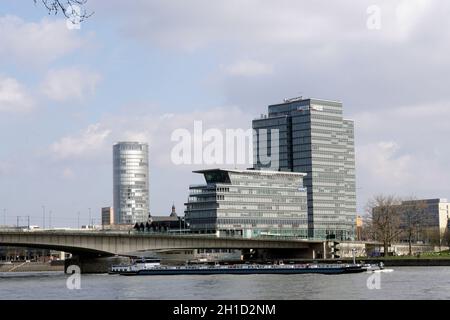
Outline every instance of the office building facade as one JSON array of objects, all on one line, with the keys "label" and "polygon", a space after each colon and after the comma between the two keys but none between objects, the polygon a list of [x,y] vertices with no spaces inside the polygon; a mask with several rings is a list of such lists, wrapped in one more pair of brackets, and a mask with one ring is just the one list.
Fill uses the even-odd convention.
[{"label": "office building facade", "polygon": [[201,233],[215,233],[219,236],[240,236],[247,237],[270,236],[294,236],[307,239],[308,226],[307,221],[307,213],[306,190],[303,185],[303,179],[305,175],[301,173],[277,172],[257,170],[241,170],[212,169],[208,170],[194,171],[203,175],[206,181],[204,185],[190,185],[190,193],[185,212],[186,219],[191,231]]},{"label": "office building facade", "polygon": [[112,207],[103,207],[102,209],[101,207],[101,212],[102,224],[103,226],[108,225],[114,225],[114,211]]},{"label": "office building facade", "polygon": [[[447,199],[437,198],[435,199],[424,199],[403,201],[400,205],[396,206],[400,214],[400,229],[404,229],[406,231],[399,235],[399,241],[408,241],[408,234],[407,229],[412,227],[414,231],[411,239],[415,242],[420,242],[438,244],[443,244],[448,228],[450,204]],[[376,213],[377,208],[374,208],[374,212]],[[411,223],[415,225],[412,226],[408,225]]]},{"label": "office building facade", "polygon": [[148,146],[146,143],[132,142],[118,142],[113,147],[113,187],[114,209],[114,220],[116,224],[132,224],[144,222],[148,221],[149,209],[149,187],[148,164]]},{"label": "office building facade", "polygon": [[[253,121],[254,137],[253,145],[254,149],[254,168],[263,170],[267,169],[294,172],[306,173],[305,182],[308,199],[308,236],[312,239],[324,239],[328,236],[333,235],[338,239],[345,240],[355,239],[356,211],[354,129],[353,121],[344,119],[342,103],[334,101],[298,98],[283,101],[284,103],[269,106],[267,115]],[[274,163],[267,163],[267,158],[275,158]],[[275,143],[279,148],[273,148]]]}]

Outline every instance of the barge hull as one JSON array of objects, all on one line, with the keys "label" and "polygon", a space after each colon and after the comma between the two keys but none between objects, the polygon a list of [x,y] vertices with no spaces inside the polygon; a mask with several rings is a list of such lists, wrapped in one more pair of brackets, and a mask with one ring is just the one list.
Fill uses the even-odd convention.
[{"label": "barge hull", "polygon": [[187,269],[183,270],[177,269],[164,269],[142,270],[134,272],[127,272],[119,273],[122,275],[203,275],[226,274],[240,275],[249,274],[320,274],[336,274],[359,273],[367,271],[363,268],[354,268],[350,267],[348,268],[311,268],[275,269]]}]

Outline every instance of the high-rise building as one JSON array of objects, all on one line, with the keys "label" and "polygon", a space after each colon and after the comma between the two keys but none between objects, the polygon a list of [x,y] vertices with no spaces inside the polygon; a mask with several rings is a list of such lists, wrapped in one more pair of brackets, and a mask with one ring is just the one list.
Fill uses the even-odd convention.
[{"label": "high-rise building", "polygon": [[114,225],[114,211],[112,207],[102,207],[101,210],[102,224],[103,226],[108,225]]},{"label": "high-rise building", "polygon": [[[308,222],[309,238],[323,239],[332,234],[338,239],[355,239],[356,201],[355,176],[354,131],[354,122],[343,118],[343,108],[341,102],[316,99],[304,99],[300,98],[286,100],[282,104],[269,105],[267,114],[253,121],[254,137],[254,168],[259,169],[266,169],[306,173],[305,181],[308,197]],[[267,163],[267,158],[275,160]]]},{"label": "high-rise building", "polygon": [[215,233],[220,236],[236,235],[246,237],[255,237],[263,235],[271,235],[294,236],[307,239],[307,213],[306,190],[303,186],[303,173],[278,172],[255,170],[242,170],[210,169],[193,172],[203,174],[206,181],[204,185],[190,185],[190,194],[186,207],[185,216],[191,231],[202,233]]},{"label": "high-rise building", "polygon": [[118,142],[113,147],[113,179],[114,219],[116,224],[132,224],[144,222],[148,221],[149,209],[149,187],[148,164],[148,146],[146,143],[132,142]]}]

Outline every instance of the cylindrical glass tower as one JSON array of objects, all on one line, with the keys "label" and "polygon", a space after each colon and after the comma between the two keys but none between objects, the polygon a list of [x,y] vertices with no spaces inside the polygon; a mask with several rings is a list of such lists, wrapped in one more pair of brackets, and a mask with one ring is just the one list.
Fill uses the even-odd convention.
[{"label": "cylindrical glass tower", "polygon": [[133,224],[147,221],[149,213],[149,188],[148,165],[148,146],[146,143],[132,142],[118,142],[113,147],[113,187],[114,209],[114,219],[116,224]]}]

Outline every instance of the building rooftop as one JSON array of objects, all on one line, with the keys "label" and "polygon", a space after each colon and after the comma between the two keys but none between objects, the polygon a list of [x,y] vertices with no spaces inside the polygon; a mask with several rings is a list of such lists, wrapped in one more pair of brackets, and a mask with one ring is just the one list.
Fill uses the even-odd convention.
[{"label": "building rooftop", "polygon": [[432,199],[415,199],[403,201],[402,203],[407,204],[407,203],[416,202],[436,203],[446,203],[449,201],[445,198],[434,198]]},{"label": "building rooftop", "polygon": [[295,103],[308,101],[315,102],[325,102],[329,103],[342,104],[342,102],[337,100],[330,100],[326,99],[314,98],[313,97],[309,98],[297,97],[299,98],[284,99],[284,101],[280,103],[275,103],[268,106],[273,106],[289,104]]},{"label": "building rooftop", "polygon": [[305,176],[308,174],[304,173],[297,172],[275,171],[267,170],[245,169],[229,169],[213,168],[215,169],[210,169],[196,170],[192,172],[195,173],[200,173],[202,174],[212,172],[224,172],[245,173],[256,174],[273,175],[282,175],[301,176]]},{"label": "building rooftop", "polygon": [[178,216],[150,216],[149,219],[151,219],[152,222],[157,222],[174,221],[179,221],[179,220]]},{"label": "building rooftop", "polygon": [[114,144],[114,145],[125,144],[147,144],[146,142],[130,141],[119,141],[115,143]]}]

